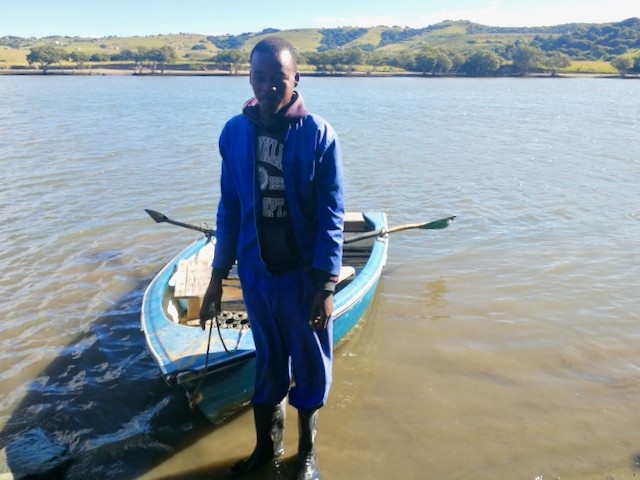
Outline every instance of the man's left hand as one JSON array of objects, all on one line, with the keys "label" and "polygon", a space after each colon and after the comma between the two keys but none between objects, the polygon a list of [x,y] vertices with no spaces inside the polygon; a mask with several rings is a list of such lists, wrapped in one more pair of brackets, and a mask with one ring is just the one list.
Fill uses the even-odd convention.
[{"label": "man's left hand", "polygon": [[325,291],[318,291],[314,298],[311,310],[311,317],[309,321],[310,326],[315,329],[326,329],[333,312],[333,292]]}]

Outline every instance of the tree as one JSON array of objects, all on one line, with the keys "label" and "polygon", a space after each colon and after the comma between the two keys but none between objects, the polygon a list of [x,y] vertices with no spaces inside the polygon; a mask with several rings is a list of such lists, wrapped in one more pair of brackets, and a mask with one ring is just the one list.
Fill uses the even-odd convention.
[{"label": "tree", "polygon": [[121,61],[135,61],[136,53],[133,51],[129,49],[121,49],[119,55],[118,53],[117,59]]},{"label": "tree", "polygon": [[388,58],[387,54],[381,52],[377,52],[373,51],[375,52],[370,52],[367,56],[366,64],[371,67],[371,72],[375,72],[377,67],[380,67],[388,65]]},{"label": "tree", "polygon": [[311,52],[306,54],[307,63],[315,67],[318,73],[327,73],[329,65],[331,64],[328,52],[325,51],[321,52]]},{"label": "tree", "polygon": [[611,61],[611,65],[618,71],[621,77],[625,77],[629,70],[633,69],[633,59],[628,56],[620,56],[615,58]]},{"label": "tree", "polygon": [[526,45],[517,45],[513,52],[512,58],[513,64],[521,73],[524,77],[535,68],[539,67],[542,59],[543,53],[540,49]]},{"label": "tree", "polygon": [[450,57],[449,53],[440,48],[425,46],[420,52],[415,55],[414,60],[414,65],[412,69],[419,71],[424,75],[430,74],[435,75],[438,73],[447,73],[452,69],[454,64],[452,59]]},{"label": "tree", "polygon": [[415,55],[415,69],[420,72],[425,76],[429,73],[434,76],[436,72],[436,68],[438,61],[438,52],[434,47],[426,46],[421,49],[421,51]]},{"label": "tree", "polygon": [[452,58],[450,58],[449,54],[441,49],[438,49],[438,54],[436,68],[437,72],[442,73],[448,73],[453,68],[454,64]]},{"label": "tree", "polygon": [[68,57],[68,53],[63,49],[58,48],[51,46],[34,46],[30,51],[26,58],[29,64],[32,65],[35,63],[39,64],[39,67],[45,75],[49,67],[54,64],[59,62]]},{"label": "tree", "polygon": [[326,53],[326,60],[331,68],[331,72],[339,72],[343,71],[342,65],[344,65],[344,60],[341,52],[334,50],[326,51],[321,53]]},{"label": "tree", "polygon": [[103,53],[95,53],[90,56],[89,61],[94,62],[107,62],[112,60],[112,58],[109,54]]},{"label": "tree", "polygon": [[633,65],[629,71],[629,73],[632,73],[636,75],[636,76],[640,74],[640,55],[635,55]]},{"label": "tree", "polygon": [[552,55],[546,58],[543,62],[546,68],[550,71],[552,76],[556,76],[558,71],[562,69],[567,68],[571,66],[571,60],[569,56],[559,52],[557,52]]},{"label": "tree", "polygon": [[358,65],[362,63],[364,57],[364,53],[358,49],[352,49],[348,50],[340,51],[336,56],[336,60],[338,64],[345,65],[347,66],[348,74],[350,74],[353,72],[355,65]]},{"label": "tree", "polygon": [[138,69],[140,74],[142,73],[143,67],[145,63],[148,58],[149,49],[145,47],[139,46],[133,54],[133,60],[135,61],[135,65],[136,69]]},{"label": "tree", "polygon": [[79,51],[81,50],[76,50],[70,53],[70,60],[76,63],[78,68],[83,68],[85,63],[86,62],[90,60],[90,56],[87,52]]},{"label": "tree", "polygon": [[248,54],[242,50],[237,49],[235,50],[226,50],[216,55],[213,59],[215,63],[220,64],[226,65],[228,69],[230,74],[238,74],[238,66],[243,63],[248,63],[249,59]]},{"label": "tree", "polygon": [[500,57],[488,50],[477,50],[470,55],[461,67],[462,72],[470,76],[493,76],[500,66],[501,62]]},{"label": "tree", "polygon": [[460,72],[464,63],[466,60],[463,54],[457,51],[451,51],[447,53],[447,58],[452,62],[452,66],[449,68],[448,72]]},{"label": "tree", "polygon": [[160,73],[163,74],[167,63],[174,63],[177,57],[175,51],[172,47],[168,46],[163,46],[163,47],[150,50],[147,54],[147,60],[151,61],[152,67],[152,73],[155,73],[156,69],[160,67]]},{"label": "tree", "polygon": [[399,68],[407,70],[411,70],[415,64],[415,54],[408,50],[402,50],[402,51],[390,53],[390,55],[388,58],[388,65]]}]

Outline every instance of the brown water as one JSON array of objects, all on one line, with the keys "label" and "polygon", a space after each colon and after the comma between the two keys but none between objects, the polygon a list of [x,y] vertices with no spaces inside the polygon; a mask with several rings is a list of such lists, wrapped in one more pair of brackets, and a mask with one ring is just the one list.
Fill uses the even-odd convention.
[{"label": "brown water", "polygon": [[[386,210],[391,225],[460,215],[448,230],[398,233],[392,238],[388,262],[374,303],[358,333],[338,351],[330,404],[321,412],[318,448],[323,479],[632,479],[640,474],[640,369],[637,280],[640,256],[640,82],[611,79],[313,79],[300,83],[309,107],[329,119],[342,138],[349,209]],[[0,78],[0,160],[4,169],[0,197],[2,249],[0,255],[3,321],[0,325],[1,446],[28,429],[42,426],[70,448],[74,461],[65,478],[220,479],[222,470],[252,449],[252,414],[243,413],[222,427],[210,427],[198,413],[189,411],[181,392],[163,385],[137,329],[141,296],[148,281],[194,234],[146,219],[143,208],[153,208],[185,222],[212,221],[217,190],[216,138],[224,120],[237,111],[250,90],[245,79],[206,78]],[[285,462],[257,478],[286,478],[295,443],[295,412],[291,410]]]}]

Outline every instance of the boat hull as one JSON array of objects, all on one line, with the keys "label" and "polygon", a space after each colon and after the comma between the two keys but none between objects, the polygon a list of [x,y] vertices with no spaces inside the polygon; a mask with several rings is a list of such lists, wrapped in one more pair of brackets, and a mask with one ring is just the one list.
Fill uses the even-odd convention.
[{"label": "boat hull", "polygon": [[[166,306],[167,287],[180,261],[192,256],[206,245],[208,240],[204,239],[191,245],[170,262],[151,282],[144,296],[141,319],[141,327],[145,335],[148,348],[164,377],[169,383],[183,386],[192,405],[196,405],[211,422],[220,423],[248,403],[253,395],[255,375],[255,348],[250,328],[240,334],[232,329],[220,331],[227,346],[235,346],[238,341],[238,350],[231,354],[226,353],[216,331],[203,331],[196,327],[178,324],[167,317]],[[388,238],[384,235],[369,241],[354,245],[360,256],[365,251],[366,257],[356,274],[346,285],[338,289],[334,297],[333,336],[334,348],[344,341],[357,323],[361,320],[372,301],[387,257]],[[386,229],[386,216],[381,212],[362,215],[369,230],[379,231]],[[348,252],[345,247],[344,258],[348,259]],[[210,351],[207,357],[207,346]]]}]

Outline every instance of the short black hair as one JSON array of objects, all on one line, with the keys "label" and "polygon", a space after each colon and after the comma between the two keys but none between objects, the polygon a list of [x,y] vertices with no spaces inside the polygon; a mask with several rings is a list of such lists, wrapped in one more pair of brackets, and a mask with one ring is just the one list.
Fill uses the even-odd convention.
[{"label": "short black hair", "polygon": [[252,50],[250,56],[250,62],[253,57],[254,53],[262,53],[271,54],[275,56],[284,51],[289,51],[294,63],[294,67],[297,67],[297,57],[295,47],[288,41],[280,37],[271,36],[273,37],[267,37],[259,41]]}]

